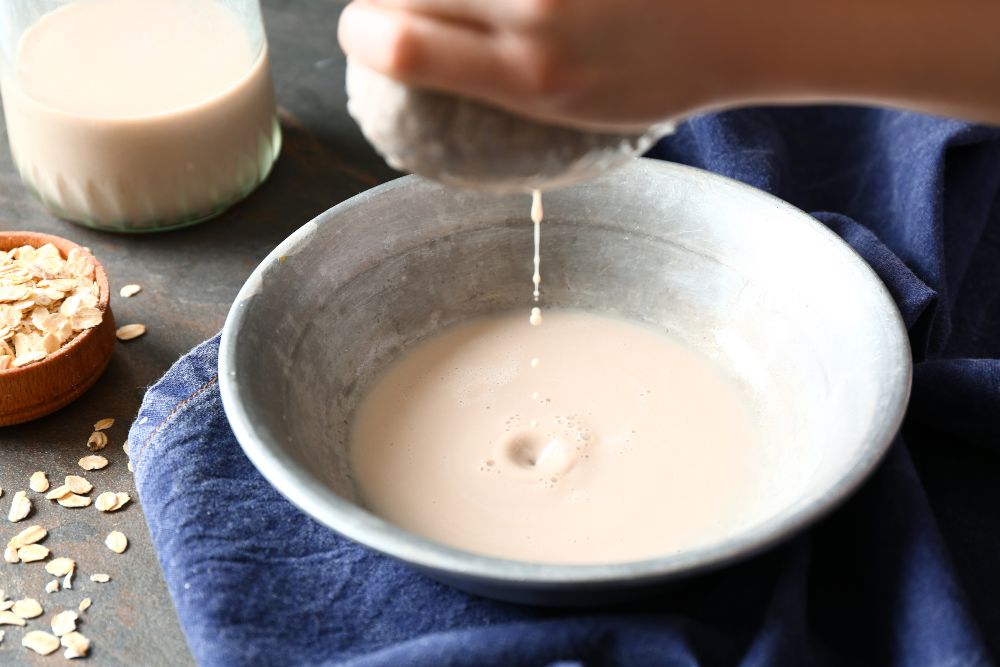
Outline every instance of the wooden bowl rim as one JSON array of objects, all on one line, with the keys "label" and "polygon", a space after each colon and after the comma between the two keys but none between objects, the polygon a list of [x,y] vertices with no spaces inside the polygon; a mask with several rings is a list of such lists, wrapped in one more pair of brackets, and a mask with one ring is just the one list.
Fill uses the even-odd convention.
[{"label": "wooden bowl rim", "polygon": [[106,320],[110,298],[110,288],[108,278],[103,266],[88,248],[63,237],[39,232],[23,231],[0,232],[0,250],[7,251],[14,248],[29,245],[36,248],[51,242],[65,257],[71,249],[80,248],[89,254],[95,265],[94,278],[99,288],[98,307],[102,314],[102,324],[85,330],[77,335],[67,344],[60,347],[55,353],[46,356],[43,360],[19,367],[0,370],[0,378],[13,376],[20,373],[29,373],[62,356],[72,354],[88,337],[93,336]]}]

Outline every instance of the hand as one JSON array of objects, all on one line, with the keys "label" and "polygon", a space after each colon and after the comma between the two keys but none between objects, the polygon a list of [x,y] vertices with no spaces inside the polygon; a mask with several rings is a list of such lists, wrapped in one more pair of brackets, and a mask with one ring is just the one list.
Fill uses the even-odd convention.
[{"label": "hand", "polygon": [[996,0],[757,0],[753,2],[726,0],[354,0],[342,13],[338,39],[347,53],[367,66],[410,84],[472,97],[521,114],[563,124],[602,129],[631,128],[707,110],[756,103],[842,102],[896,106],[1000,124],[1000,3]]},{"label": "hand", "polygon": [[726,80],[728,69],[722,61],[731,50],[730,27],[717,17],[719,0],[671,1],[667,0],[357,0],[344,9],[338,36],[345,51],[363,64],[406,83],[472,97],[534,118],[600,129],[632,128],[687,114],[711,102],[720,90],[736,93],[740,86]]}]

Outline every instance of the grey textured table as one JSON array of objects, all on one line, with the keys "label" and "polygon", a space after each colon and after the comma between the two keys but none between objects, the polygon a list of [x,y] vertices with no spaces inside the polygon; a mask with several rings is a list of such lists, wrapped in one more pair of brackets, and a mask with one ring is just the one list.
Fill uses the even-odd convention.
[{"label": "grey textured table", "polygon": [[[30,473],[45,470],[56,484],[67,474],[81,473],[75,462],[87,452],[85,444],[93,423],[106,416],[117,418],[104,453],[111,462],[107,469],[83,474],[95,484],[95,490],[125,490],[136,496],[121,446],[144,392],[181,354],[219,330],[238,288],[260,260],[283,238],[320,212],[362,190],[395,176],[370,149],[346,113],[343,89],[344,58],[336,42],[336,22],[343,3],[326,0],[262,0],[284,133],[283,152],[269,180],[249,199],[217,219],[186,230],[154,235],[126,236],[95,232],[51,217],[22,187],[10,159],[5,131],[0,146],[0,229],[31,230],[61,235],[91,248],[107,269],[112,283],[112,308],[118,323],[141,322],[149,327],[146,337],[118,345],[110,366],[96,386],[68,408],[30,424],[0,429],[1,540],[4,544],[22,528],[35,522],[50,530],[46,544],[55,555],[77,559],[79,575],[72,590],[47,595],[42,589],[49,577],[40,563],[21,565],[0,564],[0,587],[11,597],[37,597],[47,614],[30,624],[40,630],[54,611],[75,607],[85,595],[94,600],[79,629],[92,640],[92,656],[83,664],[137,666],[186,665],[193,664],[175,616],[138,502],[114,514],[62,508],[31,493],[35,508],[30,519],[15,525],[5,520],[13,492],[27,488]],[[0,666],[65,663],[60,654],[42,658],[20,647],[21,628],[0,627],[7,635],[0,647]],[[104,536],[112,529],[122,530],[131,542],[127,552],[116,556],[103,545]],[[126,283],[139,283],[144,291],[128,300],[118,297],[116,290]],[[95,584],[87,578],[96,571],[111,574],[111,583]]]}]

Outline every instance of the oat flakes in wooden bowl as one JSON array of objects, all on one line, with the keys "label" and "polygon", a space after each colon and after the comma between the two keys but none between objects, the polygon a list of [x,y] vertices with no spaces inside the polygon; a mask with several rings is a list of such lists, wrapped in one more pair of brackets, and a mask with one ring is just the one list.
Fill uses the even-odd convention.
[{"label": "oat flakes in wooden bowl", "polygon": [[89,250],[61,237],[33,232],[0,232],[0,426],[22,423],[51,413],[69,404],[94,384],[110,361],[115,342],[115,323],[109,304],[109,285],[105,271]]}]

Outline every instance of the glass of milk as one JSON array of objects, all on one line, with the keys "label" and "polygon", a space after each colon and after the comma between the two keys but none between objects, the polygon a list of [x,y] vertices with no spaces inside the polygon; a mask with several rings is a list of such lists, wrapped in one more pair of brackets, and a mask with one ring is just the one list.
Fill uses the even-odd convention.
[{"label": "glass of milk", "polygon": [[267,176],[279,152],[281,141],[259,0],[2,0],[0,7],[0,84],[11,151],[23,181],[57,216],[103,230],[138,232],[177,228],[211,218],[251,193]]}]

